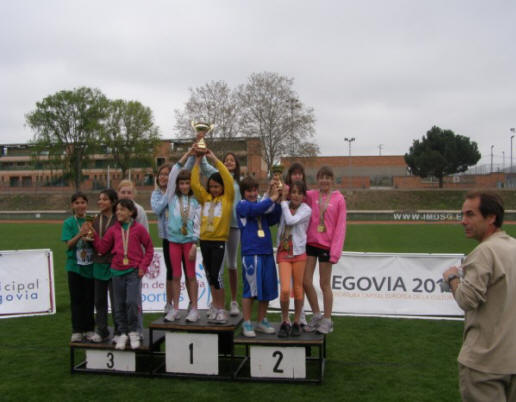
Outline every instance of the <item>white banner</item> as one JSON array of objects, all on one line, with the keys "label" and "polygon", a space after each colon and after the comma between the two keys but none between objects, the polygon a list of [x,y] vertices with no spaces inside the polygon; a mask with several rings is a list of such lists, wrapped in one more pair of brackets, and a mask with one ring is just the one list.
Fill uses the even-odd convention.
[{"label": "white banner", "polygon": [[[166,301],[166,268],[162,248],[155,248],[155,253],[151,265],[142,280],[142,306],[144,312],[162,312]],[[196,275],[199,286],[198,293],[198,309],[207,309],[211,300],[211,294],[202,262],[202,258],[199,247],[197,248],[196,265]],[[185,284],[185,275],[183,270],[181,281],[180,308],[185,310],[188,306],[189,300]]]},{"label": "white banner", "polygon": [[[333,310],[334,314],[353,315],[403,316],[427,318],[463,316],[463,311],[459,308],[450,292],[442,292],[439,285],[442,280],[442,273],[451,266],[460,264],[463,254],[411,254],[343,252],[339,262],[333,265],[331,283],[334,299]],[[319,285],[319,270],[317,266],[313,282],[317,292],[320,306],[322,311],[322,295]],[[275,300],[270,307],[279,308],[279,301]],[[305,308],[309,310],[309,304],[305,299]]]},{"label": "white banner", "polygon": [[0,318],[55,314],[56,310],[53,271],[53,255],[51,250],[45,249],[33,250],[0,251]]}]

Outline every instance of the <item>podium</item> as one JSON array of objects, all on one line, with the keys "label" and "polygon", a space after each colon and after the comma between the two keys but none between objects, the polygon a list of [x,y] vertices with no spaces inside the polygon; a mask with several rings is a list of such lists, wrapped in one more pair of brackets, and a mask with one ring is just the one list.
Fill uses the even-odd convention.
[{"label": "podium", "polygon": [[[159,347],[159,344],[163,342],[164,337],[164,333],[154,333],[154,338],[151,342],[148,329],[144,329],[144,339],[139,349],[132,350],[128,342],[125,350],[116,350],[115,345],[112,340],[113,333],[113,329],[109,327],[110,335],[106,341],[101,343],[81,342],[70,342],[70,367],[71,373],[93,373],[146,376],[151,375],[154,368],[158,363],[151,351]],[[76,364],[76,361],[79,354],[81,354],[82,360]]]},{"label": "podium", "polygon": [[309,383],[321,383],[324,375],[326,352],[326,335],[312,333],[303,333],[297,337],[278,338],[277,334],[281,323],[270,323],[276,328],[276,334],[264,334],[257,332],[256,337],[250,338],[242,335],[240,326],[244,320],[241,315],[234,317],[229,316],[226,325],[208,323],[206,310],[200,310],[199,322],[191,323],[185,321],[186,311],[181,311],[182,318],[170,323],[161,318],[153,321],[145,331],[143,343],[139,349],[133,350],[128,345],[125,351],[116,350],[110,336],[107,342],[98,344],[82,342],[70,343],[70,363],[71,373],[92,373],[160,377],[170,377],[243,381],[255,381]]}]

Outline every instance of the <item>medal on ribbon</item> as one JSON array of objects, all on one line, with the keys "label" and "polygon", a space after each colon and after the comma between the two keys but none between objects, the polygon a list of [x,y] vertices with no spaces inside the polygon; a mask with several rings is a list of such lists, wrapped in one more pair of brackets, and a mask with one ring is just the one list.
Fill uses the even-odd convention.
[{"label": "medal on ribbon", "polygon": [[123,265],[129,265],[128,250],[128,244],[129,240],[130,228],[132,222],[130,222],[126,231],[124,229],[122,225],[121,230],[123,245],[123,253],[124,253],[122,261]]}]

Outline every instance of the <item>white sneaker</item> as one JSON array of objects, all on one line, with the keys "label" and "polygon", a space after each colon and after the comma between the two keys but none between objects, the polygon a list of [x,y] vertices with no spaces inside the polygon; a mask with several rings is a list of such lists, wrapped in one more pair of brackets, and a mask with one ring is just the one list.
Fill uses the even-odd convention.
[{"label": "white sneaker", "polygon": [[121,334],[120,336],[119,334],[115,347],[115,349],[120,350],[125,350],[128,337],[126,334]]},{"label": "white sneaker", "polygon": [[238,303],[236,301],[232,301],[230,305],[230,316],[238,316],[240,313],[240,311]]},{"label": "white sneaker", "polygon": [[83,338],[83,337],[82,333],[72,333],[71,339],[70,341],[74,343],[77,342],[82,342]]},{"label": "white sneaker", "polygon": [[228,320],[227,319],[226,311],[223,309],[219,309],[221,310],[218,310],[214,318],[208,320],[208,322],[216,324],[226,324]]},{"label": "white sneaker", "polygon": [[309,324],[303,328],[305,332],[312,332],[316,331],[320,323],[320,322],[323,318],[322,312],[317,314],[314,314],[311,319]]},{"label": "white sneaker", "polygon": [[164,318],[164,321],[172,322],[176,320],[179,320],[181,317],[179,310],[175,309],[173,309],[169,311]]},{"label": "white sneaker", "polygon": [[114,335],[112,339],[112,343],[115,344],[117,343],[120,336],[121,335]]},{"label": "white sneaker", "polygon": [[209,322],[216,319],[215,318],[217,313],[217,309],[214,307],[212,303],[210,303],[209,308],[207,315],[207,318]]},{"label": "white sneaker", "polygon": [[321,334],[328,334],[332,332],[333,332],[333,324],[331,320],[331,319],[326,318],[322,318],[319,323],[318,327],[317,328],[317,332]]},{"label": "white sneaker", "polygon": [[261,332],[267,334],[275,334],[275,330],[270,324],[267,319],[268,318],[264,318],[256,327],[255,329],[257,332]]},{"label": "white sneaker", "polygon": [[185,319],[188,322],[196,322],[198,321],[200,317],[198,312],[197,309],[193,308],[191,308],[187,315]]},{"label": "white sneaker", "polygon": [[96,343],[101,343],[103,340],[102,336],[100,334],[93,332],[88,332],[86,335],[86,339],[91,342]]},{"label": "white sneaker", "polygon": [[301,311],[299,322],[299,324],[302,328],[303,327],[308,325],[306,318],[306,314],[305,313],[304,306]]},{"label": "white sneaker", "polygon": [[172,308],[172,304],[168,303],[166,303],[164,307],[164,315],[166,315]]},{"label": "white sneaker", "polygon": [[129,335],[131,349],[138,349],[140,346],[141,345],[140,340],[140,334],[137,332],[130,332]]}]

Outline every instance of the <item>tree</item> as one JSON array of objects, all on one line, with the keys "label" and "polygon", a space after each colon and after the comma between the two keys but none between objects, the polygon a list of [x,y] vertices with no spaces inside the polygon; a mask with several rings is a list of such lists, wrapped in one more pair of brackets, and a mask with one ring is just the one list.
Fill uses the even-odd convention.
[{"label": "tree", "polygon": [[315,119],[313,109],[304,106],[293,89],[293,79],[275,73],[266,72],[252,74],[249,78],[247,84],[239,86],[238,96],[242,110],[242,130],[246,135],[260,138],[262,145],[265,162],[269,171],[274,164],[283,155],[299,156],[298,152],[302,150],[313,152],[317,152],[318,148],[315,144],[303,142],[308,138],[313,137]]},{"label": "tree", "polygon": [[186,137],[195,136],[191,126],[191,121],[202,121],[215,124],[215,128],[208,134],[208,138],[216,137],[227,138],[231,138],[238,135],[239,129],[239,121],[240,109],[235,92],[223,81],[212,81],[205,85],[194,89],[190,88],[190,98],[186,103],[183,111],[175,109],[176,123],[175,127],[180,137]]},{"label": "tree", "polygon": [[443,176],[466,171],[468,167],[477,163],[481,156],[476,142],[471,142],[469,138],[461,135],[456,135],[452,130],[444,130],[434,125],[421,140],[414,140],[409,152],[405,154],[405,160],[412,174],[422,177],[434,176],[439,179],[439,188],[443,188]]},{"label": "tree", "polygon": [[108,100],[99,90],[85,87],[81,87],[70,91],[64,90],[48,96],[41,101],[36,103],[36,109],[25,116],[28,125],[35,133],[33,140],[36,159],[42,159],[42,153],[48,153],[49,162],[62,167],[63,175],[70,174],[73,180],[76,191],[80,189],[83,165],[96,150],[98,146],[98,140]]},{"label": "tree", "polygon": [[143,106],[139,101],[134,101],[115,100],[110,102],[107,111],[107,116],[102,134],[103,143],[110,149],[110,152],[116,164],[122,171],[122,176],[127,178],[127,173],[132,164],[136,161],[145,162],[152,164],[153,160],[154,150],[159,141],[158,127],[154,126],[152,112],[150,108]]}]

